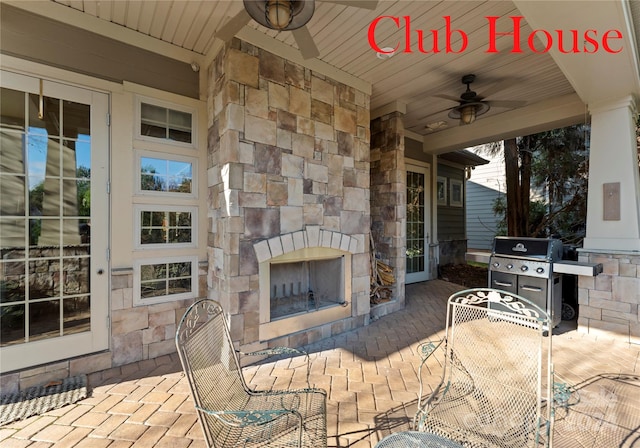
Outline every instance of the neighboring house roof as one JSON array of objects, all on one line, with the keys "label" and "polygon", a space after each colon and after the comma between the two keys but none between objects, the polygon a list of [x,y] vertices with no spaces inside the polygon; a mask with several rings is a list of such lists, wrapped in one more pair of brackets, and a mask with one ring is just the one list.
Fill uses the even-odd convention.
[{"label": "neighboring house roof", "polygon": [[469,167],[487,164],[491,162],[467,150],[460,150],[452,152],[443,154],[438,156],[439,159],[462,165],[466,167]]}]

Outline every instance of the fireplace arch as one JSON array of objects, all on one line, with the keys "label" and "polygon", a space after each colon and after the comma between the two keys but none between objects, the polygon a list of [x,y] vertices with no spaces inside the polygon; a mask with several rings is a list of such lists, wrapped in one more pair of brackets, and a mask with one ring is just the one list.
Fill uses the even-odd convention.
[{"label": "fireplace arch", "polygon": [[352,255],[358,252],[359,239],[344,234],[309,226],[303,231],[286,234],[253,244],[259,263],[260,313],[259,337],[262,342],[335,322],[352,316]]}]

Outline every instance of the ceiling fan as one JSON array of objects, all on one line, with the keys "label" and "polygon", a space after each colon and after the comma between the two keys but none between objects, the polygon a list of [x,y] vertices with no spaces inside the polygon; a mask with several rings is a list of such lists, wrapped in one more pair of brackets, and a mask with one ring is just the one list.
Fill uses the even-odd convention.
[{"label": "ceiling fan", "polygon": [[492,106],[495,107],[514,108],[523,106],[527,103],[524,101],[488,101],[484,99],[493,92],[486,91],[484,96],[478,95],[475,91],[471,90],[470,85],[476,80],[476,75],[472,74],[468,74],[461,77],[461,82],[466,85],[466,90],[457,98],[451,96],[439,94],[434,96],[458,102],[458,105],[447,109],[449,118],[460,120],[460,125],[467,125],[473,123],[477,117],[489,111]]},{"label": "ceiling fan", "polygon": [[[217,31],[216,37],[227,43],[252,19],[267,28],[282,31],[292,31],[293,36],[304,59],[316,58],[320,53],[306,25],[313,16],[315,9],[315,0],[243,0],[244,8]],[[378,4],[377,0],[322,0],[328,2],[365,9],[374,10]]]}]

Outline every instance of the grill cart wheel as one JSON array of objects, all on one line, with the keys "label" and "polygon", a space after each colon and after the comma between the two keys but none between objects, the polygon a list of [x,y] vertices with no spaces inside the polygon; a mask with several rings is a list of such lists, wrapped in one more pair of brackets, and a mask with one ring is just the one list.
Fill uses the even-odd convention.
[{"label": "grill cart wheel", "polygon": [[561,316],[562,320],[568,321],[569,320],[573,320],[576,316],[576,312],[575,308],[571,305],[567,303],[563,303],[562,306],[562,312]]}]

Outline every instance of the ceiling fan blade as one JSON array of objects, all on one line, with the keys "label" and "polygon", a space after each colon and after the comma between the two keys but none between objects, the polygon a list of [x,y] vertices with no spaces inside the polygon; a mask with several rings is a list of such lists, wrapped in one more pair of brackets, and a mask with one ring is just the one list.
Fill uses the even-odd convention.
[{"label": "ceiling fan blade", "polygon": [[435,94],[434,97],[442,98],[448,100],[450,100],[456,102],[460,102],[460,98],[448,95],[442,94]]},{"label": "ceiling fan blade", "polygon": [[311,59],[320,55],[320,53],[307,27],[303,25],[303,27],[293,30],[292,31],[293,36],[304,59]]},{"label": "ceiling fan blade", "polygon": [[478,96],[485,99],[496,93],[507,89],[520,83],[520,80],[514,79],[511,79],[503,81],[498,81],[489,86],[488,88],[478,93]]},{"label": "ceiling fan blade", "polygon": [[376,9],[378,2],[377,0],[323,0],[324,2],[331,3],[339,4],[341,5],[355,7],[363,9],[374,10]]},{"label": "ceiling fan blade", "polygon": [[512,108],[516,108],[525,106],[528,103],[525,101],[488,101],[488,103],[492,106],[490,107]]},{"label": "ceiling fan blade", "polygon": [[251,20],[250,16],[244,8],[240,12],[233,17],[224,25],[216,32],[215,36],[225,42],[229,41]]},{"label": "ceiling fan blade", "polygon": [[452,107],[450,108],[448,108],[440,110],[436,112],[434,112],[422,117],[417,122],[424,123],[427,119],[440,114],[444,112],[448,112],[450,110],[454,108]]}]

